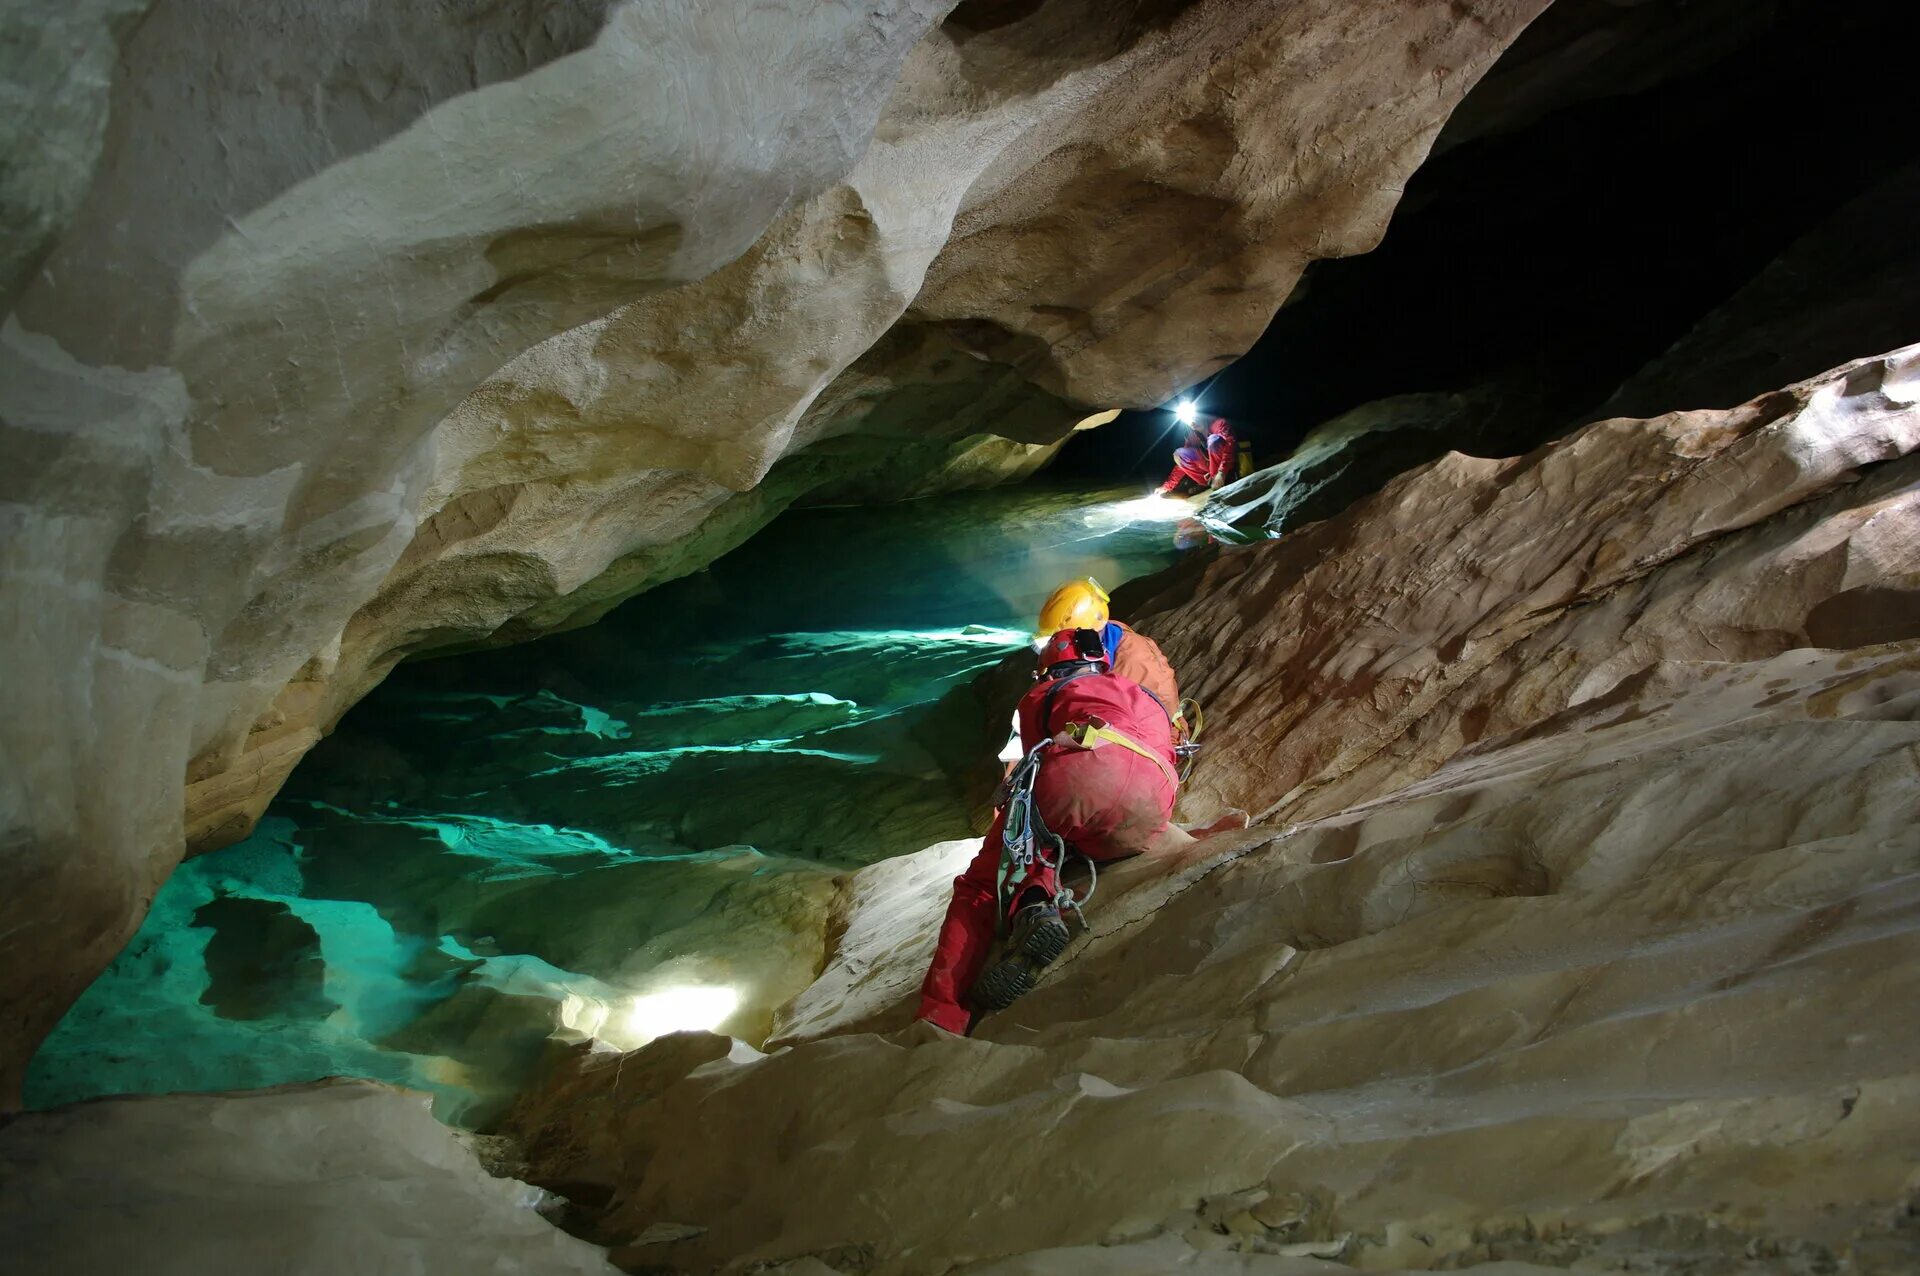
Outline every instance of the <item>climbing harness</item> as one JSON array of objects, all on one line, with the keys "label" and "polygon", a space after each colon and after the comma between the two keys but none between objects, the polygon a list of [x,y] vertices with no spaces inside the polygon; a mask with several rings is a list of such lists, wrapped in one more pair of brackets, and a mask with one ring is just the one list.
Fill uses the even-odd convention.
[{"label": "climbing harness", "polygon": [[1055,884],[1048,900],[1061,912],[1078,912],[1093,895],[1098,876],[1091,860],[1087,860],[1092,879],[1085,894],[1077,897],[1063,879],[1067,849],[1063,839],[1046,828],[1033,800],[1033,788],[1043,756],[1053,743],[1050,739],[1041,741],[1006,778],[996,801],[1003,807],[1002,850],[997,877],[997,896],[999,903],[999,924],[1004,927],[1022,895],[1038,878],[1040,869],[1050,870]]},{"label": "climbing harness", "polygon": [[[1062,838],[1047,829],[1034,801],[1033,790],[1043,759],[1055,743],[1050,736],[1026,754],[1004,779],[994,803],[1003,810],[1002,849],[997,875],[998,925],[1004,930],[1023,894],[1037,882],[1043,870],[1051,872],[1054,884],[1048,900],[1062,913],[1075,912],[1085,925],[1084,906],[1093,898],[1099,880],[1095,861],[1082,854],[1089,875],[1085,894],[1076,895],[1064,879],[1067,857],[1072,853]],[[1063,733],[1083,749],[1115,744],[1153,762],[1177,788],[1193,767],[1204,716],[1197,702],[1184,698],[1177,713],[1167,710],[1180,742],[1175,747],[1177,766],[1170,765],[1164,757],[1098,718],[1064,724]],[[1042,702],[1040,722],[1051,724],[1054,698],[1062,684],[1095,671],[1090,668],[1061,676]]]},{"label": "climbing harness", "polygon": [[1183,698],[1175,708],[1170,708],[1152,689],[1141,686],[1142,690],[1166,712],[1173,728],[1176,760],[1178,764],[1176,784],[1184,783],[1192,772],[1200,749],[1199,737],[1204,725],[1204,714],[1198,702],[1190,698]]},{"label": "climbing harness", "polygon": [[[1063,913],[1073,911],[1085,921],[1083,908],[1097,890],[1098,870],[1094,860],[1082,855],[1089,877],[1085,893],[1077,896],[1064,878],[1069,849],[1058,835],[1047,829],[1033,799],[1033,790],[1044,756],[1055,743],[1049,737],[1028,753],[1003,782],[995,801],[1005,812],[1001,833],[1002,853],[996,879],[1001,921],[1005,922],[1026,890],[1033,885],[1043,869],[1052,871],[1054,885],[1049,901]],[[1067,722],[1062,732],[1083,748],[1094,749],[1106,744],[1118,745],[1154,763],[1176,786],[1179,780],[1174,768],[1161,756],[1096,717],[1084,722]]]}]

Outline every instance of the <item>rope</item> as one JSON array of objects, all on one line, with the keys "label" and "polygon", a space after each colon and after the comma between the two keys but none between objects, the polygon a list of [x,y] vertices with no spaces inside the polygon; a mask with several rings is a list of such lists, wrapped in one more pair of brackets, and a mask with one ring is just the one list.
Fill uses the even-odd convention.
[{"label": "rope", "polygon": [[1088,886],[1085,894],[1075,898],[1062,877],[1060,895],[1065,896],[1068,902],[1063,904],[1056,903],[1058,907],[1071,909],[1080,915],[1084,925],[1085,922],[1084,905],[1091,901],[1097,888],[1098,878],[1097,862],[1090,857],[1081,856],[1087,865],[1089,876]]},{"label": "rope", "polygon": [[1063,839],[1046,829],[1034,807],[1032,793],[1044,752],[1053,742],[1048,738],[1027,754],[1005,781],[1000,795],[1005,813],[1002,828],[1002,852],[997,875],[998,925],[1005,925],[1010,905],[1033,875],[1036,863],[1055,872],[1056,888],[1050,900],[1058,910],[1078,912],[1085,923],[1084,904],[1092,898],[1097,885],[1098,874],[1092,858],[1081,856],[1088,864],[1090,879],[1086,895],[1076,897],[1063,878],[1068,851]]},{"label": "rope", "polygon": [[1084,724],[1069,722],[1065,729],[1082,747],[1091,750],[1105,743],[1116,744],[1156,765],[1171,783],[1177,786],[1179,779],[1175,769],[1165,757],[1098,719],[1094,717]]}]

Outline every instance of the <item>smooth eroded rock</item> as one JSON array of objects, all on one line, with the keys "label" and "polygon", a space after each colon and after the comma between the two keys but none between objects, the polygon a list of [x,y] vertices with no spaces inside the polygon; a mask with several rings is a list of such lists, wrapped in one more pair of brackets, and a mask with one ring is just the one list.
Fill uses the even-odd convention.
[{"label": "smooth eroded rock", "polygon": [[167,1275],[242,1270],[322,1276],[345,1272],[401,1276],[502,1271],[613,1274],[602,1250],[563,1233],[535,1211],[542,1194],[523,1183],[488,1175],[468,1145],[429,1115],[424,1097],[368,1082],[335,1081],[263,1091],[103,1100],[18,1117],[0,1131],[0,1243],[19,1270],[103,1276],[132,1268]]},{"label": "smooth eroded rock", "polygon": [[[557,11],[518,1],[449,17],[440,6],[157,1],[137,24],[98,4],[73,17],[79,74],[51,84],[50,149],[24,176],[25,254],[4,267],[21,284],[0,334],[0,410],[9,442],[4,571],[10,598],[5,871],[0,898],[19,902],[4,993],[17,1054],[31,1046],[121,944],[182,852],[240,840],[306,749],[406,653],[537,634],[592,619],[621,598],[705,564],[810,490],[885,479],[902,445],[966,482],[1025,468],[1026,454],[953,448],[982,433],[1044,446],[1093,411],[1157,401],[1247,349],[1311,259],[1370,248],[1447,113],[1545,0],[1479,0],[1462,7],[1220,0],[1115,7],[1093,0],[1022,4],[598,1]],[[20,1060],[7,1060],[0,1101],[9,1103]]]},{"label": "smooth eroded rock", "polygon": [[[1501,1264],[1682,1270],[1754,1262],[1892,1272],[1910,1264],[1920,1040],[1908,1009],[1919,990],[1920,632],[1807,630],[1832,599],[1920,586],[1920,349],[1854,363],[1741,408],[1599,424],[1522,459],[1436,461],[1332,519],[1161,577],[1152,628],[1209,705],[1217,737],[1195,781],[1204,794],[1264,805],[1268,819],[1098,899],[1093,930],[1027,998],[962,1040],[927,1027],[830,1036],[752,1059],[660,1043],[631,1057],[564,1060],[512,1116],[536,1181],[596,1182],[604,1235],[635,1239],[658,1217],[705,1231],[615,1252],[618,1262],[701,1271],[805,1260],[868,1272],[936,1271],[987,1259],[1044,1272],[1061,1246],[1152,1245],[1158,1267],[1332,1258],[1372,1270]],[[906,946],[904,934],[849,925],[878,961]],[[820,1001],[840,1000],[855,953],[841,956]]]}]

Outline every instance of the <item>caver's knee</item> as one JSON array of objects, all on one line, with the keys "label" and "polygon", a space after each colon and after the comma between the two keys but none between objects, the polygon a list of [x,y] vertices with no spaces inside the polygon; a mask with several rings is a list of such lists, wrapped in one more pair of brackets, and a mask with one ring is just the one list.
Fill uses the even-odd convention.
[{"label": "caver's knee", "polygon": [[1154,802],[1129,802],[1114,811],[1112,824],[1089,840],[1088,852],[1094,859],[1117,859],[1145,853],[1153,849],[1168,824],[1167,816]]}]

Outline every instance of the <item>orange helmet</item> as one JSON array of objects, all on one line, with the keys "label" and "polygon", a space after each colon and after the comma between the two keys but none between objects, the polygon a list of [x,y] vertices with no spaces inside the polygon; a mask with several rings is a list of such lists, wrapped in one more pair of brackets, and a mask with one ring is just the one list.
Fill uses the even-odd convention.
[{"label": "orange helmet", "polygon": [[1039,651],[1038,670],[1043,678],[1059,666],[1070,663],[1095,662],[1104,667],[1109,664],[1101,634],[1097,630],[1088,628],[1063,628],[1046,640]]},{"label": "orange helmet", "polygon": [[1084,577],[1063,584],[1048,597],[1039,613],[1036,637],[1045,639],[1063,630],[1082,629],[1100,630],[1109,620],[1109,595],[1092,577]]}]

